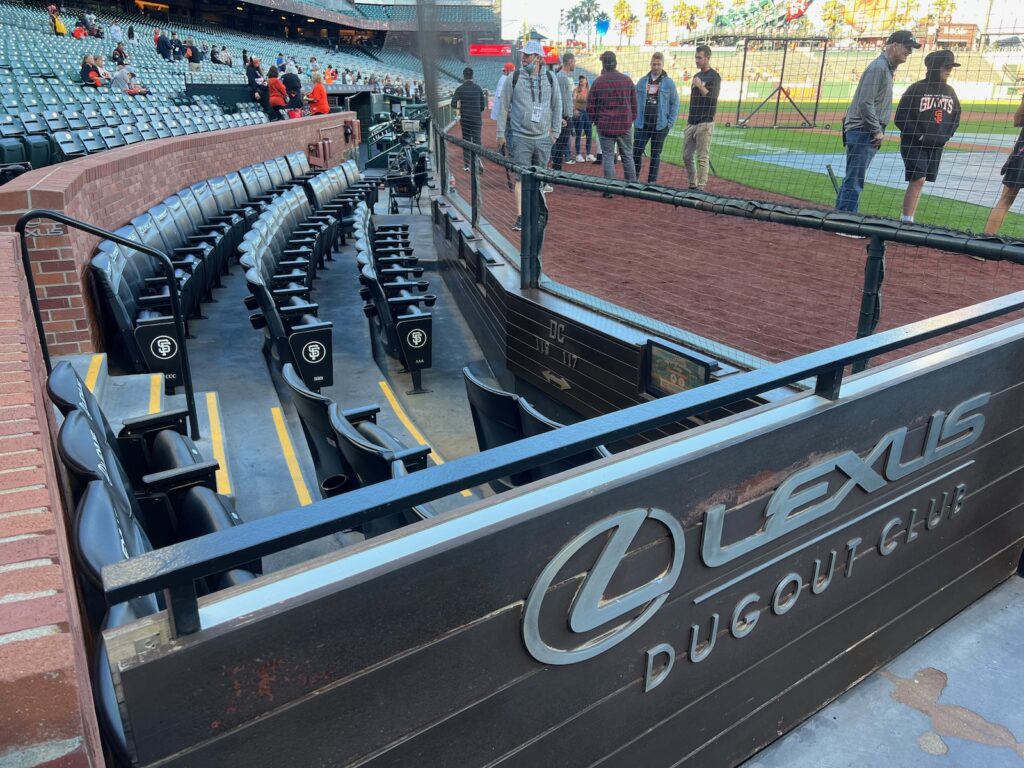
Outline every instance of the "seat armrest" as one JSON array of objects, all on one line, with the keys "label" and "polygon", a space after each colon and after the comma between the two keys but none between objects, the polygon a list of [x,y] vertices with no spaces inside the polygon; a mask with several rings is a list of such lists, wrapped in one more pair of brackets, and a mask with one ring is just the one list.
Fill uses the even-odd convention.
[{"label": "seat armrest", "polygon": [[127,438],[154,431],[161,431],[165,429],[173,429],[180,434],[187,435],[186,421],[188,414],[188,410],[184,408],[161,411],[157,413],[127,419],[122,422],[122,427],[117,436],[119,438]]},{"label": "seat armrest", "polygon": [[215,460],[211,460],[184,467],[176,468],[142,476],[142,483],[149,490],[161,492],[167,492],[195,485],[205,485],[215,490],[215,474],[219,467],[219,463]]}]

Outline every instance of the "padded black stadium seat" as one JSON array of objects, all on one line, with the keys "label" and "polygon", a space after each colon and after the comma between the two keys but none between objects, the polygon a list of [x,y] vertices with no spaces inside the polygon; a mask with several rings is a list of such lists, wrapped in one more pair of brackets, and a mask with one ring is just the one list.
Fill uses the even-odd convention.
[{"label": "padded black stadium seat", "polygon": [[106,146],[99,134],[98,130],[94,130],[90,128],[74,132],[87,153],[93,153],[105,150]]},{"label": "padded black stadium seat", "polygon": [[219,275],[226,272],[227,260],[231,252],[229,247],[230,243],[225,237],[225,232],[220,228],[209,230],[197,230],[183,200],[187,195],[180,194],[167,197],[162,204],[166,210],[166,216],[154,217],[167,245],[179,249],[197,249],[202,252],[208,277],[214,286],[220,286]]},{"label": "padded black stadium seat", "polygon": [[[197,226],[202,231],[210,232],[218,230],[228,239],[225,245],[227,253],[234,252],[244,233],[244,221],[237,213],[223,213],[211,187],[207,181],[201,181],[193,184],[188,190],[183,190],[181,194],[186,195],[190,191],[197,204],[202,219]],[[190,215],[196,211],[189,206]]]},{"label": "padded black stadium seat", "polygon": [[[481,451],[499,447],[522,439],[524,435],[519,404],[519,396],[487,385],[472,372],[468,366],[462,369],[473,423],[478,445]],[[511,476],[490,481],[491,488],[499,493],[530,482],[534,479],[532,471],[525,471]]]},{"label": "padded black stadium seat", "polygon": [[47,392],[50,400],[65,417],[76,408],[86,414],[95,429],[100,432],[117,455],[129,477],[134,481],[141,480],[143,475],[169,467],[184,466],[202,461],[202,457],[186,431],[187,408],[169,410],[125,420],[116,436],[98,402],[70,363],[63,359],[55,365],[47,381]]},{"label": "padded black stadium seat", "polygon": [[25,162],[25,148],[23,143],[17,138],[0,138],[0,165],[5,165]]},{"label": "padded black stadium seat", "polygon": [[[542,465],[533,470],[536,480],[549,477],[611,455],[610,451],[603,446],[599,446],[592,450]],[[525,437],[546,433],[565,425],[548,418],[541,413],[524,398],[519,398],[519,404],[522,428]]]},{"label": "padded black stadium seat", "polygon": [[163,206],[156,206],[150,211],[132,219],[131,224],[137,236],[132,239],[160,252],[169,257],[177,268],[187,272],[193,277],[189,284],[193,290],[187,291],[182,287],[183,311],[189,313],[199,311],[199,297],[209,292],[204,257],[205,249],[199,249],[180,254],[173,253],[173,247],[166,244],[158,228],[152,212],[165,215],[166,210],[158,211]]},{"label": "padded black stadium seat", "polygon": [[[424,445],[408,448],[386,430],[375,423],[375,415],[352,423],[335,402],[329,408],[331,424],[339,448],[354,471],[359,487],[376,484],[426,467],[431,447]],[[365,537],[369,538],[433,516],[433,512],[428,505],[418,505],[363,523],[360,527]]]},{"label": "padded black stadium seat", "polygon": [[50,165],[53,160],[53,152],[51,142],[49,136],[39,135],[25,135],[20,138],[25,148],[26,154],[26,159],[31,165],[33,169],[38,169]]}]

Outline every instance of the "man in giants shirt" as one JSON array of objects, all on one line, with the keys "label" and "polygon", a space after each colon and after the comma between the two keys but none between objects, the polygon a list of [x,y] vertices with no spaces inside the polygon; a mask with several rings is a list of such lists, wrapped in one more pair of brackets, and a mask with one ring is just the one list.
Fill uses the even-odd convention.
[{"label": "man in giants shirt", "polygon": [[[684,145],[683,156],[687,171],[690,190],[703,191],[707,182],[711,140],[714,121],[721,84],[721,76],[714,69],[710,68],[711,48],[703,44],[696,47],[695,62],[699,71],[693,78],[687,128],[684,133]],[[697,163],[693,162],[695,151],[697,155]]]},{"label": "man in giants shirt", "polygon": [[901,132],[900,152],[904,162],[908,184],[903,201],[901,221],[912,222],[925,181],[935,182],[944,146],[954,134],[960,122],[961,106],[955,91],[946,83],[954,68],[959,66],[951,50],[936,50],[925,57],[926,77],[910,86],[899,101],[894,120]]},{"label": "man in giants shirt", "polygon": [[656,51],[651,57],[651,71],[637,82],[637,116],[635,122],[635,129],[633,159],[636,172],[639,177],[642,164],[642,157],[649,141],[651,146],[648,183],[656,183],[660,162],[660,156],[665,139],[678,118],[679,108],[679,100],[677,90],[673,80],[664,72],[664,55]]}]

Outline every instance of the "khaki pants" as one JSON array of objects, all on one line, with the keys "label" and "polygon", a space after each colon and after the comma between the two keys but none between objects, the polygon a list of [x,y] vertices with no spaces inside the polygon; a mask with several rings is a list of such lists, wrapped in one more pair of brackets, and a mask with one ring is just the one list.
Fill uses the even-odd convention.
[{"label": "khaki pants", "polygon": [[[684,132],[684,139],[683,158],[687,170],[689,186],[704,191],[708,176],[710,148],[714,123],[710,122],[705,122],[687,126]],[[695,150],[697,154],[697,164],[693,163]]]}]

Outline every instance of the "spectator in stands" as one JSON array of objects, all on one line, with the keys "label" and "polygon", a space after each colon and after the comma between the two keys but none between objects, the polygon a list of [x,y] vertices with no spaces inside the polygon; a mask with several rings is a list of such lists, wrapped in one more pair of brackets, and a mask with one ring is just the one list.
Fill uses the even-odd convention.
[{"label": "spectator in stands", "polygon": [[846,151],[846,168],[842,185],[837,196],[836,207],[840,211],[857,212],[867,170],[882,142],[886,125],[892,114],[893,77],[897,68],[906,61],[912,50],[920,49],[921,45],[909,30],[899,30],[889,36],[882,54],[865,68],[843,122],[843,134]]},{"label": "spectator in stands", "polygon": [[124,38],[123,32],[118,24],[115,21],[111,26],[109,31],[111,39],[115,44],[123,42]]},{"label": "spectator in stands", "polygon": [[201,69],[201,63],[202,59],[200,49],[195,43],[192,37],[188,37],[185,44],[184,57],[188,64],[189,71],[193,73],[198,73]]},{"label": "spectator in stands", "polygon": [[718,72],[710,67],[711,49],[708,45],[698,45],[695,54],[695,62],[699,72],[691,79],[691,92],[687,125],[684,134],[683,158],[687,171],[689,189],[703,191],[706,186],[710,161],[710,149],[715,116],[721,83],[721,78]]},{"label": "spectator in stands", "polygon": [[279,69],[283,67],[285,60],[283,52],[279,52],[275,60],[275,64]]},{"label": "spectator in stands", "polygon": [[165,35],[156,30],[157,38],[155,43],[157,52],[158,54],[168,61],[172,61],[172,47],[170,39]]},{"label": "spectator in stands", "polygon": [[1002,226],[1009,210],[1016,200],[1019,192],[1024,185],[1024,93],[1022,99],[1013,117],[1013,125],[1022,129],[1009,156],[1000,171],[1003,177],[1001,194],[987,221],[984,232],[989,235],[996,235]]},{"label": "spectator in stands", "polygon": [[[511,73],[515,71],[515,65],[510,61],[506,61],[504,67],[502,67],[502,75],[498,80],[498,84],[495,90],[495,97],[490,107],[490,119],[494,120],[498,120],[498,114],[501,110],[502,98],[502,92],[505,88],[505,82]],[[420,91],[420,84],[418,80],[416,86],[416,90]]]},{"label": "spectator in stands", "polygon": [[105,67],[105,57],[101,55],[95,55],[94,58],[96,68],[98,73],[103,81],[107,81],[111,80],[111,74]]},{"label": "spectator in stands", "polygon": [[58,36],[65,36],[67,32],[66,26],[60,16],[56,5],[50,5],[47,10],[48,10],[49,18],[54,34]]},{"label": "spectator in stands", "polygon": [[221,64],[219,53],[219,49],[215,46],[210,50],[209,55],[211,64]]},{"label": "spectator in stands", "polygon": [[[486,110],[487,102],[486,94],[473,79],[474,73],[472,68],[466,67],[463,71],[464,81],[456,89],[451,98],[451,108],[459,111],[462,137],[464,141],[480,145],[482,141],[482,113]],[[464,163],[464,170],[469,172],[471,159],[471,152],[467,149],[463,149]],[[478,167],[482,168],[482,163],[478,160]]]},{"label": "spectator in stands", "polygon": [[230,53],[226,47],[222,46],[220,50],[220,60],[222,64],[232,68],[233,65],[232,57]]},{"label": "spectator in stands", "polygon": [[171,47],[172,59],[175,61],[181,61],[184,54],[184,46],[176,32],[172,32],[171,37]]},{"label": "spectator in stands", "polygon": [[129,42],[134,41],[135,37],[135,31],[133,25],[129,25],[127,32],[127,38]]},{"label": "spectator in stands", "polygon": [[569,143],[572,131],[571,124],[573,113],[572,93],[573,87],[571,74],[575,67],[575,57],[573,53],[569,52],[562,55],[562,66],[556,75],[556,81],[560,89],[562,113],[561,129],[552,151],[552,167],[556,170],[561,170],[563,162],[567,161],[570,165],[575,162],[569,150]]},{"label": "spectator in stands", "polygon": [[325,85],[331,85],[335,83],[337,79],[337,72],[329,64],[324,68],[323,77]]},{"label": "spectator in stands", "polygon": [[642,167],[643,155],[647,145],[650,141],[650,164],[648,174],[648,183],[656,183],[660,162],[660,157],[665,140],[670,130],[674,126],[679,113],[679,97],[673,80],[664,72],[664,55],[658,51],[652,55],[649,72],[637,82],[637,114],[635,125],[633,160],[638,177]]},{"label": "spectator in stands", "polygon": [[268,115],[271,121],[282,120],[283,116],[280,110],[284,109],[288,103],[288,94],[284,84],[279,77],[279,69],[275,66],[271,66],[268,71],[267,76],[268,108]]},{"label": "spectator in stands", "polygon": [[308,75],[311,77],[314,72],[320,72],[320,66],[318,62],[316,56],[310,58],[309,62]]},{"label": "spectator in stands", "polygon": [[[587,109],[587,102],[589,95],[589,83],[586,75],[579,75],[577,87],[573,89],[574,125],[576,162],[596,162],[596,158],[592,153],[592,126]],[[581,152],[581,140],[585,136],[586,158]]]},{"label": "spectator in stands", "polygon": [[123,42],[118,42],[111,55],[112,60],[115,65],[127,64],[130,58]]},{"label": "spectator in stands", "polygon": [[293,58],[289,58],[285,66],[284,70],[286,74],[293,74],[298,75],[298,67]]},{"label": "spectator in stands", "polygon": [[80,73],[81,80],[83,84],[97,88],[101,87],[103,83],[95,62],[93,55],[88,54],[83,57]]},{"label": "spectator in stands", "polygon": [[251,57],[246,68],[247,81],[253,100],[260,103],[265,112],[269,112],[268,92],[266,82],[261,68],[260,61],[257,57]]},{"label": "spectator in stands", "polygon": [[944,146],[954,134],[960,122],[961,106],[956,93],[947,82],[954,68],[960,66],[951,50],[936,50],[925,57],[926,77],[910,86],[899,101],[894,120],[901,132],[900,152],[905,166],[905,174],[908,185],[903,201],[901,221],[912,223],[925,181],[934,182],[937,176]]},{"label": "spectator in stands", "polygon": [[301,110],[303,106],[303,98],[301,81],[296,71],[288,71],[286,66],[286,70],[281,79],[286,91],[288,97],[287,106],[289,111]]},{"label": "spectator in stands", "polygon": [[126,65],[119,64],[110,84],[112,88],[131,96],[148,95],[148,90],[134,81],[135,75]]},{"label": "spectator in stands", "polygon": [[313,85],[311,92],[304,97],[309,103],[310,113],[314,115],[323,114],[328,114],[331,110],[323,83],[322,73],[318,70],[312,73],[311,78]]},{"label": "spectator in stands", "polygon": [[161,32],[159,28],[154,28],[152,37],[154,46],[158,48],[158,40],[161,35]]},{"label": "spectator in stands", "polygon": [[246,49],[242,49],[241,53],[242,63],[242,67],[247,67],[249,63],[249,58],[248,53]]},{"label": "spectator in stands", "polygon": [[[601,55],[602,73],[591,86],[587,104],[587,111],[593,123],[597,127],[598,139],[602,154],[604,178],[615,179],[615,150],[618,148],[626,181],[636,181],[636,173],[633,163],[632,130],[637,110],[635,87],[630,77],[616,71],[617,61],[615,52],[607,51]],[[612,193],[604,192],[603,196],[612,198]]]},{"label": "spectator in stands", "polygon": [[[506,80],[503,88],[497,126],[498,146],[519,165],[546,167],[549,160],[552,144],[560,132],[562,111],[559,88],[550,72],[542,72],[543,49],[539,41],[531,40],[522,49],[522,67]],[[517,217],[512,229],[521,230],[521,181],[516,184]]]},{"label": "spectator in stands", "polygon": [[72,32],[72,38],[79,40],[83,39],[88,36],[88,33],[83,25],[77,22]]}]

